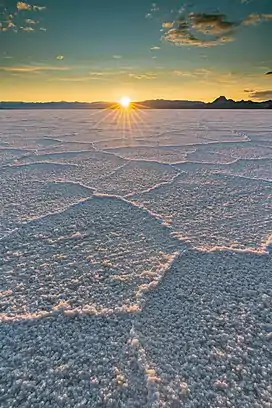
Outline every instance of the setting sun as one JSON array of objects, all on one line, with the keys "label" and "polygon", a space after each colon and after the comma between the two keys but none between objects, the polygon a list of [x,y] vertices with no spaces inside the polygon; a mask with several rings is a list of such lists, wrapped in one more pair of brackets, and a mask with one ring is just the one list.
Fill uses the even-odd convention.
[{"label": "setting sun", "polygon": [[120,101],[120,105],[124,108],[128,108],[129,107],[131,103],[131,99],[128,97],[122,97]]}]

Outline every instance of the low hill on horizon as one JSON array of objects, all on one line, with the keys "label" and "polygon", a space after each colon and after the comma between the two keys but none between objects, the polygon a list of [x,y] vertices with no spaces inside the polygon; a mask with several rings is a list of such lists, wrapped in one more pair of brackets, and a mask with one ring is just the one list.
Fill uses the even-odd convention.
[{"label": "low hill on horizon", "polygon": [[[272,109],[272,100],[259,102],[248,100],[235,101],[231,99],[228,99],[224,96],[220,96],[212,102],[207,103],[200,101],[178,100],[165,100],[163,99],[149,100],[137,102],[133,102],[133,106],[140,109]],[[22,109],[95,109],[118,108],[119,104],[116,102],[105,102],[101,101],[88,103],[89,102],[67,102],[63,101],[55,102],[24,102],[2,101],[0,104],[0,109],[4,110],[5,109],[15,110]]]}]

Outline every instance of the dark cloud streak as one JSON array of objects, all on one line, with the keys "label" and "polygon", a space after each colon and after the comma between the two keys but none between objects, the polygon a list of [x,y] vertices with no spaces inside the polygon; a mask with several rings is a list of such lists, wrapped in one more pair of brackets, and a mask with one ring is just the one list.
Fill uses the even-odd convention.
[{"label": "dark cloud streak", "polygon": [[252,91],[250,94],[250,96],[252,99],[261,100],[261,101],[266,100],[272,100],[272,89],[270,90],[256,91]]}]

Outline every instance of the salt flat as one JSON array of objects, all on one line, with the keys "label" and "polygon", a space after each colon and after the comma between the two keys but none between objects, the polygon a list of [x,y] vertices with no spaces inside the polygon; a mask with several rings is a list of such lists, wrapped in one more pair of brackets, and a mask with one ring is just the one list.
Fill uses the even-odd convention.
[{"label": "salt flat", "polygon": [[118,408],[271,407],[271,355],[272,323],[271,319],[272,169],[271,113],[267,111],[140,111],[134,121],[121,123],[106,111],[0,111],[0,405],[4,407],[114,407]]}]

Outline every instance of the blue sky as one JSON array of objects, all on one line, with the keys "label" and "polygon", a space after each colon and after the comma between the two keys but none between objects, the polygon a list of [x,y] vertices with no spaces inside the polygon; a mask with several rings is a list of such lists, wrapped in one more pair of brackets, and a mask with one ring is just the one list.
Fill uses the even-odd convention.
[{"label": "blue sky", "polygon": [[192,1],[160,0],[152,3],[146,0],[129,1],[125,0],[65,0],[47,0],[22,2],[0,0],[0,100],[80,100],[84,101],[103,100],[115,100],[126,94],[137,100],[158,98],[210,100],[222,94],[235,99],[272,99],[272,54],[270,45],[272,34],[272,0],[196,0]]}]

